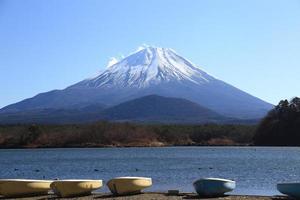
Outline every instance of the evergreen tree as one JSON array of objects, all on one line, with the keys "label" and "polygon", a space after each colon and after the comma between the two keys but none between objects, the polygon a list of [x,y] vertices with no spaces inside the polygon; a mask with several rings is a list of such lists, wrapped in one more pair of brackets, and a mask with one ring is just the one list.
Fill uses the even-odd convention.
[{"label": "evergreen tree", "polygon": [[292,101],[284,100],[280,101],[278,105],[274,107],[261,122],[258,127],[256,133],[254,137],[254,142],[256,145],[279,146],[300,146],[300,98],[296,97],[291,100]]}]

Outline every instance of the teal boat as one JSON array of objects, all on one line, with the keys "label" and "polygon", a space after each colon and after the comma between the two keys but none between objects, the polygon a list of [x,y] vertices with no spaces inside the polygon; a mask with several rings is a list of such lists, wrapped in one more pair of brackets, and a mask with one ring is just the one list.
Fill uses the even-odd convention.
[{"label": "teal boat", "polygon": [[206,196],[213,197],[224,196],[225,192],[229,192],[235,189],[236,185],[235,181],[230,180],[226,179],[214,178],[202,178],[204,179],[200,179],[194,182],[193,185],[197,193],[201,196]]},{"label": "teal boat", "polygon": [[277,190],[282,193],[291,197],[293,197],[297,199],[299,199],[300,197],[300,183],[279,183],[281,184],[277,184]]}]

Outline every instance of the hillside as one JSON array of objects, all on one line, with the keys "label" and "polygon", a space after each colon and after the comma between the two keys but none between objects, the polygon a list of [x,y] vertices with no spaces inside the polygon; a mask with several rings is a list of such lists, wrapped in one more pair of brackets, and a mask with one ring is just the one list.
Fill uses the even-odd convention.
[{"label": "hillside", "polygon": [[266,115],[259,124],[254,138],[255,145],[268,146],[300,146],[300,97],[295,97],[289,101],[285,100],[280,101],[279,104]]},{"label": "hillside", "polygon": [[0,113],[0,124],[33,124],[31,123],[40,124],[61,124],[80,123],[93,122],[99,120],[99,115],[105,108],[105,106],[101,104],[95,104],[80,108],[56,109],[52,108],[46,109],[38,109],[19,112]]},{"label": "hillside", "polygon": [[110,120],[133,121],[159,122],[164,123],[201,123],[216,122],[221,121],[227,119],[227,118],[213,111],[208,109],[188,100],[177,98],[164,97],[156,95],[150,95],[144,97],[125,102],[113,107],[106,109],[102,112],[104,119]]},{"label": "hillside", "polygon": [[144,97],[128,101],[112,107],[106,108],[102,105],[92,105],[78,109],[43,109],[25,112],[0,114],[0,124],[34,123],[47,124],[61,124],[80,123],[95,122],[100,120],[121,121],[131,121],[149,123],[191,123],[195,124],[206,123],[213,123],[217,122],[222,123],[230,119],[188,100],[177,98],[164,97],[156,95],[150,95]]}]

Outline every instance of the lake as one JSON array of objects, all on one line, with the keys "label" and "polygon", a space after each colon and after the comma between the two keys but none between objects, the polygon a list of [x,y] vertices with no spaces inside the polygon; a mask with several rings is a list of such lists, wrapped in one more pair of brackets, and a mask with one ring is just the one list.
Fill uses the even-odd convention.
[{"label": "lake", "polygon": [[[247,194],[268,195],[279,194],[276,190],[276,183],[281,182],[300,181],[300,148],[276,147],[163,147],[161,148],[107,148],[67,149],[4,149],[0,150],[0,178],[22,178],[45,179],[75,179],[79,178],[108,180],[111,178],[121,176],[141,176],[152,177],[153,181],[153,186],[147,191],[165,191],[169,189],[178,189],[185,192],[193,192],[192,182],[201,177],[216,177],[232,179],[237,182],[237,187],[233,194]],[[101,191],[108,191],[106,186]]]}]

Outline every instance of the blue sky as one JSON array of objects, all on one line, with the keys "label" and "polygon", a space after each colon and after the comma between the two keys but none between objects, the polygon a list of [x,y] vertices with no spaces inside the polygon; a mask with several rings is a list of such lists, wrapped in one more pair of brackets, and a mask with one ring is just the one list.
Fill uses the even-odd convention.
[{"label": "blue sky", "polygon": [[105,67],[111,57],[120,57],[133,51],[143,44],[173,48],[180,54],[199,66],[209,73],[253,95],[275,104],[281,99],[300,95],[300,0],[250,0],[246,1],[234,0],[153,0],[149,1],[137,0],[43,0],[0,0],[0,107],[4,106],[52,89],[62,89],[85,78],[89,77]]}]

